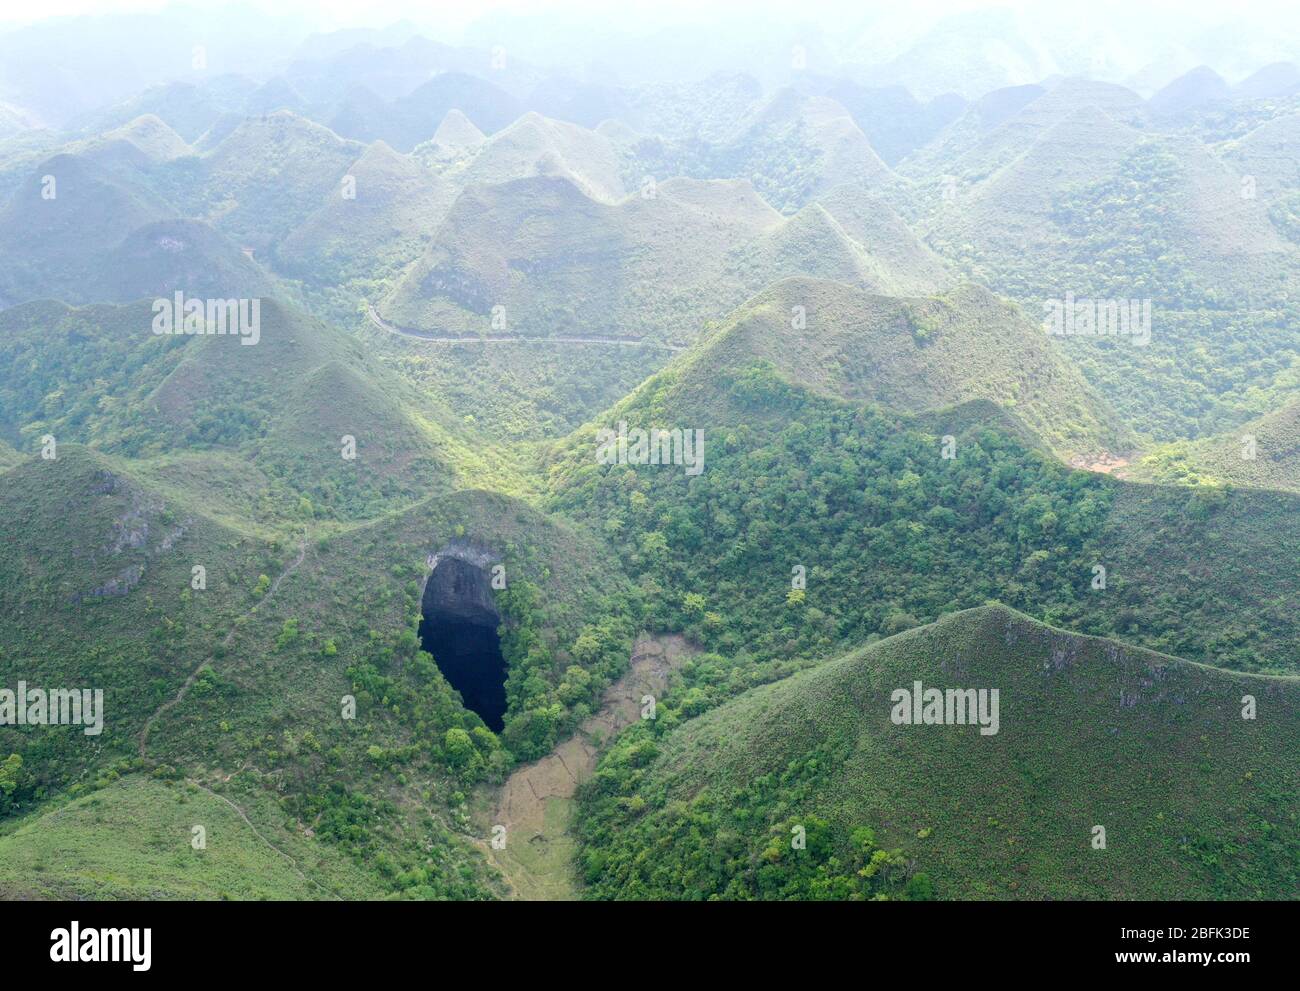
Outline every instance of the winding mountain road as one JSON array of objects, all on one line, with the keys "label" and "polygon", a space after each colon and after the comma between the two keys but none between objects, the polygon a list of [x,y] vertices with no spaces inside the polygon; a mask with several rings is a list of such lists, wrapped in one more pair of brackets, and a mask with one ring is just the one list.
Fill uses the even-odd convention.
[{"label": "winding mountain road", "polygon": [[585,345],[611,345],[637,347],[674,352],[685,351],[687,347],[651,341],[642,338],[626,338],[592,335],[560,335],[549,337],[533,337],[503,334],[472,336],[444,336],[428,331],[397,327],[382,319],[372,304],[367,303],[367,313],[372,323],[379,328],[395,335],[431,342],[444,343],[472,343],[495,344],[526,343]]}]

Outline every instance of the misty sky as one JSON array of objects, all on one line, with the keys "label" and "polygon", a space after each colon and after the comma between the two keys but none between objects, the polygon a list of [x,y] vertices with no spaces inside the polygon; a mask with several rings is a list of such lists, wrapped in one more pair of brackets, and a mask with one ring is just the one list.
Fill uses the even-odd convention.
[{"label": "misty sky", "polygon": [[[77,15],[168,13],[161,28],[128,55],[138,62],[171,31],[191,43],[223,48],[225,69],[264,79],[283,69],[311,36],[350,28],[358,34],[331,42],[334,52],[354,44],[401,45],[414,32],[432,40],[484,51],[500,48],[526,63],[605,83],[682,81],[720,73],[746,73],[778,86],[788,74],[791,50],[806,50],[809,71],[849,76],[873,85],[903,85],[921,100],[956,91],[971,99],[1001,85],[1037,82],[1053,77],[1083,75],[1127,85],[1146,96],[1192,68],[1207,64],[1232,83],[1273,62],[1294,59],[1300,47],[1300,13],[1275,0],[1047,0],[907,0],[628,0],[615,6],[603,0],[190,0],[183,5],[152,0],[0,0],[0,36],[40,21],[55,25]],[[14,52],[42,51],[42,58],[83,60],[114,70],[107,52],[93,53],[94,25],[80,33],[91,47],[70,52],[53,31],[36,47],[18,41]],[[124,39],[146,36],[144,29],[120,21],[106,32],[125,53]],[[994,79],[971,71],[983,63],[1005,69]],[[402,23],[406,29],[366,35]],[[134,67],[143,80],[147,62]]]},{"label": "misty sky", "polygon": [[[783,0],[627,0],[615,7],[603,0],[365,0],[189,0],[181,6],[203,10],[241,8],[300,17],[318,31],[350,27],[381,27],[399,20],[410,20],[429,35],[453,36],[474,21],[490,13],[600,17],[610,29],[632,29],[638,24],[713,20],[719,17],[803,19],[828,27],[867,18],[923,24],[950,13],[976,9],[1005,8],[1053,18],[1087,18],[1107,9],[1130,11],[1139,6],[1168,18],[1171,31],[1192,21],[1208,25],[1230,17],[1235,22],[1248,21],[1263,32],[1283,18],[1294,19],[1293,5],[1286,0],[1238,0],[1229,7],[1219,0],[1144,0],[1140,3],[1105,0],[1051,0],[910,0],[905,4],[864,0]],[[13,24],[71,15],[157,11],[175,5],[166,0],[44,0],[39,5],[26,0],[0,0],[0,22]]]}]

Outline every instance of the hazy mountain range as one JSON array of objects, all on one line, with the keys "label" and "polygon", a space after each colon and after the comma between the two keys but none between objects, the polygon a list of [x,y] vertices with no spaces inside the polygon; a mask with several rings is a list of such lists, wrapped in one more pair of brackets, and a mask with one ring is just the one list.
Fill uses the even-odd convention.
[{"label": "hazy mountain range", "polygon": [[[1148,45],[1149,13],[1094,19],[1081,39],[1043,10],[820,20],[761,20],[718,45],[688,25],[572,38],[566,18],[484,16],[451,40],[412,24],[320,34],[294,16],[258,24],[178,10],[38,23],[0,34],[0,688],[102,690],[102,731],[8,719],[0,690],[0,896],[12,898],[1294,898],[1300,887],[1297,553],[1300,549],[1300,67],[1283,58],[1295,26],[1227,33],[1196,17]],[[917,686],[1000,693],[998,728],[987,721],[896,717],[896,692]]]}]

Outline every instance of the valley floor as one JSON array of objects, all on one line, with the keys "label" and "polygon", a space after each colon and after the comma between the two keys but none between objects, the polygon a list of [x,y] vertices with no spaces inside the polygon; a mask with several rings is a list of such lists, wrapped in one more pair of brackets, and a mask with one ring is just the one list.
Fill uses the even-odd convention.
[{"label": "valley floor", "polygon": [[617,733],[640,718],[648,695],[658,700],[666,689],[670,674],[695,652],[681,636],[643,634],[635,641],[629,670],[606,690],[601,709],[582,724],[579,732],[556,747],[547,757],[517,769],[500,789],[494,789],[484,800],[494,811],[484,833],[490,835],[504,827],[505,849],[491,849],[492,860],[506,877],[515,898],[523,900],[569,900],[577,895],[572,862],[575,843],[569,831],[576,788],[592,774],[601,752]]}]

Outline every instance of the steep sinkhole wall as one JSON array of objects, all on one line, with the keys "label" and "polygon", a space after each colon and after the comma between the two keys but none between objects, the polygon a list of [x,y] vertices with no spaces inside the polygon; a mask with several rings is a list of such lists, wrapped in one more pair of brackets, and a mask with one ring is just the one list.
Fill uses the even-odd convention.
[{"label": "steep sinkhole wall", "polygon": [[431,654],[446,679],[461,695],[467,708],[479,715],[493,732],[501,732],[506,705],[505,684],[507,669],[497,632],[501,617],[494,603],[488,570],[472,562],[445,554],[439,556],[426,584],[421,604],[422,614],[419,635],[423,649]]}]

